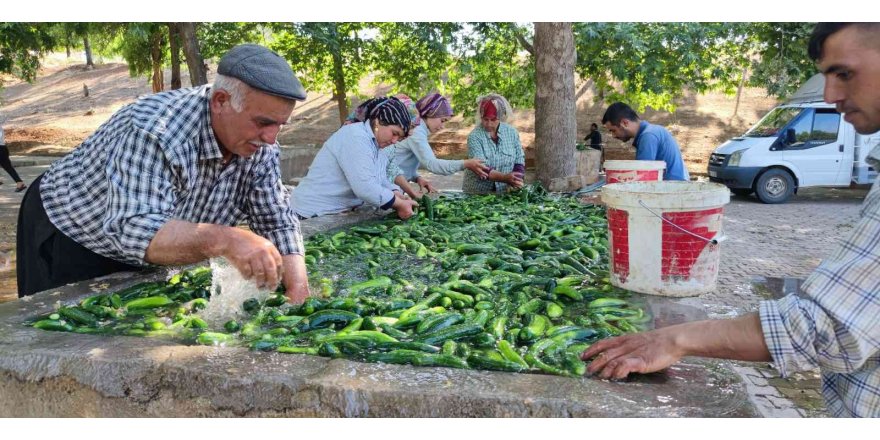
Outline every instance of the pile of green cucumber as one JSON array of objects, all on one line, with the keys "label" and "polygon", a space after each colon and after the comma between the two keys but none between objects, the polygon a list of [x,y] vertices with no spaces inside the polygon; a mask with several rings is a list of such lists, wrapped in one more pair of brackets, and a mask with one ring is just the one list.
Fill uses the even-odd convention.
[{"label": "pile of green cucumber", "polygon": [[290,305],[280,289],[264,301],[250,298],[242,304],[242,319],[228,321],[222,329],[211,329],[198,315],[210,296],[211,269],[202,267],[179,273],[166,282],[142,283],[111,294],[94,295],[29,322],[34,327],[52,331],[171,338],[186,343],[249,347],[253,350],[308,354],[362,361],[574,376],[584,375],[585,365],[579,356],[592,342],[603,338],[641,330],[652,320],[627,292],[609,285],[605,209],[581,204],[575,197],[547,194],[538,185],[502,195],[470,196],[443,195],[435,199],[422,198],[419,214],[406,222],[392,218],[313,236],[305,243],[312,295],[301,305]]}]

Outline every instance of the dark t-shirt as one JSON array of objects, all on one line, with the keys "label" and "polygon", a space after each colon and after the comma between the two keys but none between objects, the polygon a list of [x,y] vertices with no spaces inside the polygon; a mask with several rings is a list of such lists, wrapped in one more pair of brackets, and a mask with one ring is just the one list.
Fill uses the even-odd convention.
[{"label": "dark t-shirt", "polygon": [[598,131],[594,131],[587,134],[587,136],[583,139],[590,142],[590,147],[597,149],[601,148],[602,139],[601,135]]}]

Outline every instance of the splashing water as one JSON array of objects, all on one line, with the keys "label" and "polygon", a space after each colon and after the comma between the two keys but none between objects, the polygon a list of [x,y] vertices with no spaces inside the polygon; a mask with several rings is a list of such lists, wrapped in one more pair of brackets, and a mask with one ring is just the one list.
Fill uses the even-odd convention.
[{"label": "splashing water", "polygon": [[244,279],[239,271],[224,258],[214,258],[209,261],[212,272],[211,297],[206,308],[198,314],[208,323],[211,328],[221,328],[226,321],[233,319],[239,319],[245,315],[241,304],[248,298],[256,298],[262,302],[269,297],[274,289],[259,289],[254,281]]}]

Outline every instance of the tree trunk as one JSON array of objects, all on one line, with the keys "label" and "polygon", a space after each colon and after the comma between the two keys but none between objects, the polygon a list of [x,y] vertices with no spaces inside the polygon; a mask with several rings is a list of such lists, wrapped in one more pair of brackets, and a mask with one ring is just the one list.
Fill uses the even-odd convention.
[{"label": "tree trunk", "polygon": [[196,23],[176,23],[182,40],[184,52],[190,76],[191,84],[194,87],[206,84],[208,83],[207,76],[207,70],[200,52],[200,49],[196,34]]},{"label": "tree trunk", "polygon": [[[333,64],[334,98],[337,103],[341,125],[345,120],[348,115],[347,92],[345,83],[343,59],[338,44],[333,48],[331,48],[332,54]],[[334,39],[338,39],[336,24],[331,24],[330,32]]]},{"label": "tree trunk", "polygon": [[735,108],[731,117],[730,124],[732,124],[733,120],[737,115],[745,80],[747,72],[747,67],[743,67],[741,78],[737,91]]},{"label": "tree trunk", "polygon": [[151,48],[152,78],[152,90],[154,94],[164,90],[164,75],[162,63],[163,47],[163,35],[161,31],[157,29],[151,36]]},{"label": "tree trunk", "polygon": [[168,23],[169,33],[169,47],[171,59],[171,75],[172,75],[170,83],[171,90],[180,89],[182,86],[180,72],[180,47],[179,34],[176,23]]},{"label": "tree trunk", "polygon": [[534,48],[536,57],[535,135],[537,177],[546,188],[557,191],[569,190],[580,186],[579,179],[575,179],[576,169],[574,155],[577,138],[574,69],[576,58],[573,33],[571,23],[535,23],[535,35]]},{"label": "tree trunk", "polygon": [[71,58],[71,48],[72,44],[71,37],[71,33],[67,32],[65,37],[66,54],[67,58]]},{"label": "tree trunk", "polygon": [[87,34],[83,36],[84,47],[86,58],[86,68],[94,68],[93,58],[88,35]]}]

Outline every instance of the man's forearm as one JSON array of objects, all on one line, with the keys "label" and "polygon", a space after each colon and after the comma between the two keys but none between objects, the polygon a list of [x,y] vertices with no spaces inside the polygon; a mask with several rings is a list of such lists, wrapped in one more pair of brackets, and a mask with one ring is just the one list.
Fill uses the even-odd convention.
[{"label": "man's forearm", "polygon": [[282,256],[282,282],[285,287],[287,297],[294,303],[300,303],[305,300],[309,293],[309,287],[306,267],[304,257],[301,255],[292,254]]},{"label": "man's forearm", "polygon": [[772,359],[764,338],[759,315],[754,313],[733,319],[707,320],[676,325],[662,330],[674,331],[675,337],[675,342],[683,351],[683,356],[695,356],[752,361],[771,361]]},{"label": "man's forearm", "polygon": [[199,223],[194,223],[172,219],[162,226],[151,241],[146,250],[145,259],[148,263],[159,265],[175,265],[195,263],[221,254],[219,238],[224,235],[229,226]]}]

